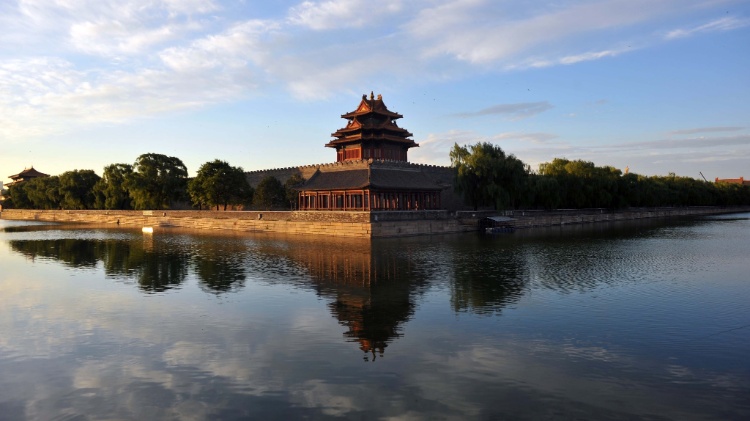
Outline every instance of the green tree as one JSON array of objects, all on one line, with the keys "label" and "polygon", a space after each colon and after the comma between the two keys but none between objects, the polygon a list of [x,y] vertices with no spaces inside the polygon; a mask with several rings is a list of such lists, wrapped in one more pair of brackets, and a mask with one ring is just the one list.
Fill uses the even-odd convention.
[{"label": "green tree", "polygon": [[529,203],[535,207],[542,207],[549,210],[555,209],[559,207],[561,199],[560,194],[560,185],[554,177],[536,174],[529,177],[529,182],[530,186]]},{"label": "green tree", "polygon": [[37,209],[60,209],[62,198],[59,189],[59,176],[51,176],[49,177],[40,177],[21,183],[23,184],[32,208]]},{"label": "green tree", "polygon": [[94,187],[101,178],[92,170],[74,170],[65,172],[59,176],[59,194],[61,198],[60,206],[64,209],[91,209],[95,207],[95,200]]},{"label": "green tree", "polygon": [[125,188],[128,190],[136,209],[168,209],[173,202],[186,199],[187,169],[179,158],[159,154],[149,153],[138,157],[133,167],[134,171],[126,180]]},{"label": "green tree", "polygon": [[202,165],[198,171],[197,176],[188,182],[188,192],[193,204],[200,206],[216,206],[217,211],[222,204],[225,211],[229,205],[236,205],[250,202],[253,192],[247,181],[244,170],[240,167],[234,167],[223,161],[217,159]]},{"label": "green tree", "polygon": [[12,185],[8,188],[8,193],[9,199],[6,199],[4,206],[16,208],[21,209],[25,209],[32,208],[32,204],[28,196],[28,193],[26,187],[28,183],[16,183]]},{"label": "green tree", "polygon": [[296,188],[300,186],[304,183],[304,178],[300,174],[296,173],[286,180],[284,186],[286,194],[286,198],[287,202],[290,206],[290,208],[294,209],[298,199],[298,192]]},{"label": "green tree", "polygon": [[456,178],[456,188],[476,211],[479,205],[491,205],[498,209],[517,206],[527,193],[529,167],[513,155],[506,155],[501,148],[490,143],[485,142],[473,145],[461,147],[456,143],[450,153],[451,163],[455,170]]},{"label": "green tree", "polygon": [[458,144],[454,144],[453,148],[450,153],[451,166],[455,169],[455,188],[457,192],[463,194],[465,200],[477,211],[479,205],[483,204],[483,196],[480,184],[480,176],[474,169],[471,158],[471,154],[467,148],[458,146]]},{"label": "green tree", "polygon": [[562,158],[556,158],[551,162],[540,164],[539,172],[542,176],[554,178],[560,187],[561,206],[572,208],[601,207],[615,207],[626,200],[619,191],[622,184],[621,180],[622,172],[612,166],[598,167],[592,162],[580,160],[570,160]]},{"label": "green tree", "polygon": [[286,205],[286,192],[281,182],[276,178],[269,175],[262,179],[256,188],[253,199],[253,204],[256,208],[269,210],[275,208],[284,208]]},{"label": "green tree", "polygon": [[127,179],[133,175],[133,167],[129,164],[119,163],[109,165],[105,167],[102,177],[94,187],[94,191],[96,198],[96,205],[97,209],[122,210],[132,209],[132,200],[126,185]]}]

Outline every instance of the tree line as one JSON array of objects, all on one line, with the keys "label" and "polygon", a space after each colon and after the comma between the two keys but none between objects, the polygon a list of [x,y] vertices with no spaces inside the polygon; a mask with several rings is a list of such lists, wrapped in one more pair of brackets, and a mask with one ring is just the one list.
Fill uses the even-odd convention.
[{"label": "tree line", "polygon": [[[645,176],[621,171],[611,166],[600,167],[591,162],[558,158],[540,165],[538,171],[532,171],[529,165],[490,142],[464,146],[455,145],[450,152],[451,165],[455,172],[455,188],[475,210],[481,207],[504,209],[612,208],[674,206],[725,206],[750,205],[750,186],[726,183],[713,183],[670,174],[666,176]],[[219,159],[202,164],[195,178],[189,179],[185,165],[179,158],[153,153],[140,155],[133,164],[119,163],[106,166],[101,177],[92,170],[67,171],[57,176],[41,177],[11,185],[3,206],[32,209],[66,209],[143,210],[190,206],[205,209],[251,208],[268,210],[292,208],[298,196],[294,188],[304,181],[299,175],[294,175],[283,183],[273,176],[267,176],[254,188],[249,185],[244,170]]]},{"label": "tree line", "polygon": [[714,183],[676,175],[672,173],[666,176],[646,176],[622,171],[610,166],[597,166],[592,162],[559,158],[540,164],[538,171],[532,171],[530,167],[512,154],[508,155],[498,146],[486,142],[465,146],[455,144],[450,153],[451,164],[455,171],[456,189],[475,210],[482,206],[497,209],[613,208],[675,206],[725,206],[750,205],[750,186],[726,183]]},{"label": "tree line", "polygon": [[188,204],[201,209],[227,209],[233,207],[249,207],[257,209],[288,209],[296,200],[296,193],[292,188],[303,180],[297,175],[292,177],[283,184],[273,176],[267,176],[253,189],[249,184],[242,168],[232,166],[221,159],[204,163],[199,169],[195,178],[189,179],[186,166],[179,158],[153,153],[139,155],[134,164],[118,163],[106,166],[101,177],[92,170],[71,170],[56,176],[40,177],[11,185],[8,190],[8,197],[3,205],[7,207],[34,209],[63,209],[142,210],[165,209]]}]

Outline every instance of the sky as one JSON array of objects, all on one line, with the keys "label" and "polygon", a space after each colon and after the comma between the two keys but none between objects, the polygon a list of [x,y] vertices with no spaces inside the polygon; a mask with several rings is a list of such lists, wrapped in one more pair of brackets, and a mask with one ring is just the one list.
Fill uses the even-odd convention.
[{"label": "sky", "polygon": [[405,116],[399,122],[420,146],[409,151],[410,162],[448,166],[451,146],[491,142],[536,169],[555,158],[579,159],[644,175],[674,174],[701,179],[750,177],[750,2],[743,0],[376,0],[269,1],[233,0],[0,0],[0,181],[31,166],[51,176],[78,169],[92,169],[101,175],[105,165],[134,162],[141,153],[158,153],[181,158],[192,176],[203,163],[219,158],[247,171],[334,162],[335,150],[323,147],[346,122],[340,115],[356,109],[363,94],[381,94],[388,108]]}]

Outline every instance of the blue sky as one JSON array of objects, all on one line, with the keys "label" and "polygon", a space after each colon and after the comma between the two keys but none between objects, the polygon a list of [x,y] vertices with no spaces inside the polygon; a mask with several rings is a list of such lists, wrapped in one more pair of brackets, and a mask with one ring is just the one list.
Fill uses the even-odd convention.
[{"label": "blue sky", "polygon": [[533,167],[558,157],[591,161],[646,175],[675,174],[699,178],[750,176],[750,2],[737,0],[572,0],[519,2],[511,0],[415,0],[231,1],[209,0],[0,0],[0,163],[0,180],[29,166],[53,175],[74,169],[94,169],[99,175],[108,163],[132,163],[140,154],[152,152],[180,157],[193,175],[202,163],[218,158],[248,170],[332,162],[336,152],[323,146],[345,122],[339,115],[355,109],[363,93],[381,94],[389,108],[405,116],[400,122],[421,146],[410,151],[410,161],[448,166],[448,152],[454,143],[493,142]]}]

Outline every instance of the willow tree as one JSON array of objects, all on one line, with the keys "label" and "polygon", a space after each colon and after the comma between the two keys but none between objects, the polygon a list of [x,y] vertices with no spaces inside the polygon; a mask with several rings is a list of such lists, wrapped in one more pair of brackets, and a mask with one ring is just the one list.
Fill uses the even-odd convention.
[{"label": "willow tree", "polygon": [[[62,200],[60,192],[60,180],[58,176],[50,176],[48,177],[39,177],[21,183],[26,194],[31,208],[36,209],[60,209]],[[10,193],[13,194],[13,189]]]},{"label": "willow tree", "polygon": [[94,191],[96,198],[96,205],[98,209],[119,210],[123,210],[132,209],[132,200],[129,192],[126,186],[127,180],[133,175],[133,166],[129,164],[120,163],[108,165],[104,169],[102,177],[94,187]]},{"label": "willow tree", "polygon": [[486,142],[466,146],[460,146],[456,143],[450,153],[451,165],[455,168],[456,189],[475,210],[480,206],[488,205],[498,209],[517,206],[526,192],[529,167],[513,155],[506,155],[500,147]]},{"label": "willow tree", "polygon": [[73,170],[62,173],[59,177],[59,193],[61,200],[61,208],[66,209],[94,209],[96,206],[94,187],[101,178],[92,170]]}]

